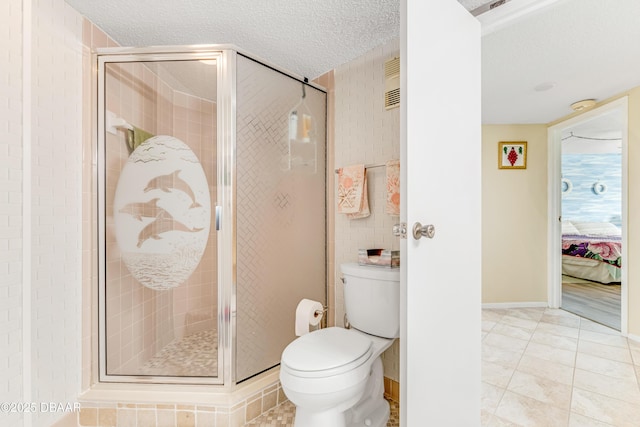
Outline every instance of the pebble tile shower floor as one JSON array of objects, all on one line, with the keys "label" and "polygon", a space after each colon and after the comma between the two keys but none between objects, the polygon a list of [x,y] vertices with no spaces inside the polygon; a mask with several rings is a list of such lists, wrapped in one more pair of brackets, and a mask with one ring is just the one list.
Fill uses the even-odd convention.
[{"label": "pebble tile shower floor", "polygon": [[167,345],[155,356],[145,363],[140,369],[141,375],[178,376],[217,376],[217,343],[218,339],[216,330],[206,330],[200,332],[194,333],[187,336],[180,340],[176,340]]},{"label": "pebble tile shower floor", "polygon": [[[260,417],[245,425],[245,427],[293,427],[295,412],[295,407],[289,400],[283,404],[273,409]],[[389,401],[391,412],[389,421],[387,423],[387,427],[399,427],[399,404],[393,401]]]}]

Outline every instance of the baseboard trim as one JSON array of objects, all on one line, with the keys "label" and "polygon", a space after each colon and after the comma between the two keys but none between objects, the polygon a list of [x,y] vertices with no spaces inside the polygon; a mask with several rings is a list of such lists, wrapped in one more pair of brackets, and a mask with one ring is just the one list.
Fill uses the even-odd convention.
[{"label": "baseboard trim", "polygon": [[638,335],[632,334],[628,334],[627,338],[633,341],[640,343],[640,336]]},{"label": "baseboard trim", "polygon": [[483,303],[481,308],[492,309],[520,308],[546,308],[549,306],[547,302],[506,302],[502,303]]}]

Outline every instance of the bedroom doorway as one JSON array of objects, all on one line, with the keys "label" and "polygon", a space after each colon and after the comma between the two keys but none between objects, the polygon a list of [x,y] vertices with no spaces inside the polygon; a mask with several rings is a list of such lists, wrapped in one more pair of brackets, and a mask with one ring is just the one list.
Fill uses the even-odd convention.
[{"label": "bedroom doorway", "polygon": [[555,270],[551,281],[553,286],[550,301],[555,297],[558,302],[555,306],[624,333],[626,326],[626,284],[624,278],[624,244],[626,200],[624,196],[626,187],[626,153],[627,115],[625,98],[568,120],[550,128],[550,161],[551,169],[555,169],[554,179],[549,181],[558,189],[556,198],[550,201],[550,218],[558,219],[550,229],[550,236],[554,245],[553,254]]}]

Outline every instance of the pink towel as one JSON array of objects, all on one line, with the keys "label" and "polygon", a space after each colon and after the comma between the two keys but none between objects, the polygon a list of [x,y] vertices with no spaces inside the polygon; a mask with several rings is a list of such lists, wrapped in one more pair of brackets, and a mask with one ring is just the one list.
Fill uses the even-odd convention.
[{"label": "pink towel", "polygon": [[363,164],[359,164],[339,169],[338,190],[338,213],[344,213],[353,219],[369,216],[369,211],[366,187],[366,172]]},{"label": "pink towel", "polygon": [[399,160],[391,160],[386,163],[386,184],[387,194],[386,213],[393,215],[400,215],[400,167]]},{"label": "pink towel", "polygon": [[367,179],[366,172],[365,168],[362,186],[362,199],[359,211],[355,213],[350,213],[346,215],[350,219],[356,219],[365,218],[370,216],[370,211],[368,201]]}]

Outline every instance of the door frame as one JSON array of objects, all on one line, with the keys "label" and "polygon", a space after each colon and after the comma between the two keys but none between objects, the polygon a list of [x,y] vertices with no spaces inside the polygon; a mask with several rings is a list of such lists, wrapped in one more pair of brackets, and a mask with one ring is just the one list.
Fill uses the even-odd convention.
[{"label": "door frame", "polygon": [[627,215],[628,191],[628,98],[625,96],[581,114],[572,117],[548,128],[548,177],[547,181],[548,189],[548,254],[547,272],[548,294],[548,303],[550,308],[560,308],[562,304],[562,284],[561,243],[561,135],[564,130],[577,124],[614,110],[620,110],[622,121],[622,147],[621,168],[622,187],[621,213],[622,235],[621,300],[621,334],[626,337],[628,333],[628,285],[626,263],[626,256],[628,225]]}]

